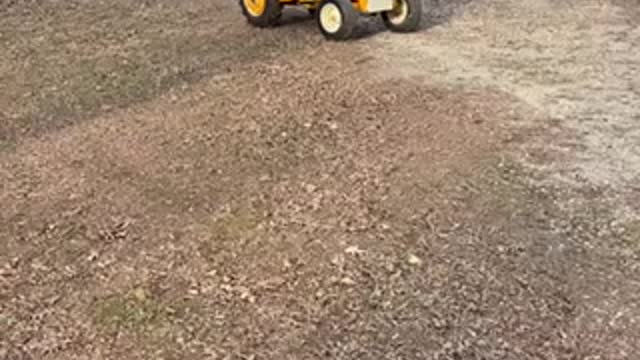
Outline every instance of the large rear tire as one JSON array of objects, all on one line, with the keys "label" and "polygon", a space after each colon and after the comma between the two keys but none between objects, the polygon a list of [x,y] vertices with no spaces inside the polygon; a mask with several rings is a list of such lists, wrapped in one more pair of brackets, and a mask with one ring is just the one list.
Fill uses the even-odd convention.
[{"label": "large rear tire", "polygon": [[320,29],[325,38],[338,41],[347,40],[352,34],[357,24],[358,18],[358,14],[350,0],[324,0],[318,8],[316,12],[316,18]]},{"label": "large rear tire", "polygon": [[238,0],[243,14],[249,23],[258,27],[271,27],[277,24],[282,14],[282,6],[278,0]]},{"label": "large rear tire", "polygon": [[394,9],[383,13],[381,15],[386,27],[393,32],[411,32],[416,31],[419,29],[422,16],[422,0],[394,0]]}]

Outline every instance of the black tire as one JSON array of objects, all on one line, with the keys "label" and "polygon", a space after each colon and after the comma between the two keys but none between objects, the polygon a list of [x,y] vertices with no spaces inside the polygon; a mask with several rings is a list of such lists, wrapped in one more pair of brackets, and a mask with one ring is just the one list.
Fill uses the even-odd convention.
[{"label": "black tire", "polygon": [[[358,18],[358,14],[354,8],[350,0],[324,0],[320,5],[316,11],[316,17],[318,25],[324,37],[329,40],[340,41],[349,39],[353,32],[357,24]],[[322,21],[323,15],[323,11],[327,11],[330,6],[338,7],[337,8],[341,17],[341,23],[338,29],[334,31],[331,31],[325,28]]]},{"label": "black tire", "polygon": [[[406,8],[400,8],[392,10],[393,11],[383,12],[381,15],[386,27],[393,32],[413,32],[418,30],[420,26],[422,15],[422,9],[423,5],[422,0],[396,0],[397,6]],[[406,14],[400,9],[406,9]]]},{"label": "black tire", "polygon": [[307,8],[308,13],[313,17],[315,17],[317,12],[317,8]]},{"label": "black tire", "polygon": [[266,0],[266,5],[262,13],[258,15],[252,14],[247,8],[245,4],[245,0],[239,0],[239,4],[242,10],[243,14],[249,23],[257,27],[271,27],[276,25],[281,17],[282,13],[282,6],[278,0]]}]

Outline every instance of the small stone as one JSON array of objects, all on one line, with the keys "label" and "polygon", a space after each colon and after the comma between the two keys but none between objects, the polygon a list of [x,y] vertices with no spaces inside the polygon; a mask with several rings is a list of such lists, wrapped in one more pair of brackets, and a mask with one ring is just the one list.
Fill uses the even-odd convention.
[{"label": "small stone", "polygon": [[317,188],[315,185],[311,184],[305,184],[304,186],[305,190],[309,193],[313,193]]},{"label": "small stone", "polygon": [[98,252],[94,250],[92,250],[87,258],[87,261],[91,262],[95,261],[98,257]]},{"label": "small stone", "polygon": [[137,288],[133,293],[134,296],[137,300],[142,302],[147,300],[147,295],[143,288]]},{"label": "small stone", "polygon": [[251,293],[249,289],[242,287],[241,287],[238,289],[240,293],[240,299],[243,300],[244,300],[250,303],[255,303],[256,298]]},{"label": "small stone", "polygon": [[214,269],[210,271],[205,274],[209,277],[215,277],[217,275],[217,271],[218,270]]},{"label": "small stone", "polygon": [[262,288],[276,288],[285,284],[287,282],[284,278],[277,276],[258,282],[258,286]]},{"label": "small stone", "polygon": [[350,255],[356,255],[363,254],[365,251],[361,249],[357,246],[350,246],[345,249],[345,253],[346,253]]},{"label": "small stone", "polygon": [[348,277],[343,277],[340,281],[342,284],[350,286],[355,285],[356,283],[352,278]]},{"label": "small stone", "polygon": [[408,258],[408,263],[411,265],[418,265],[422,264],[422,260],[416,256],[412,254],[410,254]]},{"label": "small stone", "polygon": [[395,271],[395,267],[393,263],[388,263],[385,266],[385,268],[389,273],[393,273]]},{"label": "small stone", "polygon": [[191,296],[192,295],[196,296],[200,294],[200,290],[196,288],[190,288],[189,290],[188,288],[188,292]]}]

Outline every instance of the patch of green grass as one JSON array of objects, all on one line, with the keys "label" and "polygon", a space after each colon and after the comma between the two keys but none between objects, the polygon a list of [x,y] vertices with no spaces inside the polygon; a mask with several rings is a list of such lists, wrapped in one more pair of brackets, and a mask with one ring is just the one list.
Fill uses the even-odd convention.
[{"label": "patch of green grass", "polygon": [[627,240],[632,246],[636,247],[640,247],[640,220],[636,220],[626,225],[626,229],[625,234]]},{"label": "patch of green grass", "polygon": [[198,299],[188,298],[177,295],[176,298],[160,300],[141,290],[137,289],[127,294],[117,294],[100,300],[93,305],[93,322],[96,329],[101,336],[110,337],[122,334],[135,339],[137,345],[141,349],[156,352],[161,349],[175,349],[180,346],[175,339],[185,336],[188,331],[185,327],[192,326],[205,327],[207,323],[207,316],[204,312],[203,306]]},{"label": "patch of green grass", "polygon": [[15,143],[13,142],[0,140],[0,152],[10,152],[15,150]]},{"label": "patch of green grass", "polygon": [[224,217],[212,225],[212,234],[216,237],[221,237],[227,239],[240,239],[251,235],[259,223],[261,221],[256,214],[246,209],[241,209]]},{"label": "patch of green grass", "polygon": [[0,330],[4,330],[9,329],[12,325],[16,323],[16,321],[12,316],[5,314],[0,314]]},{"label": "patch of green grass", "polygon": [[94,321],[98,328],[108,333],[112,333],[122,331],[137,333],[142,332],[169,320],[169,318],[174,312],[170,307],[166,307],[157,302],[138,290],[132,294],[123,296],[121,295],[115,295],[99,301],[95,304]]},{"label": "patch of green grass", "polygon": [[490,156],[476,163],[476,169],[469,173],[463,170],[458,179],[450,182],[453,186],[452,194],[462,198],[471,208],[484,209],[493,209],[489,212],[483,211],[479,213],[488,217],[487,222],[495,219],[508,219],[528,211],[532,208],[544,204],[544,202],[538,202],[533,190],[526,185],[525,180],[529,175],[521,164],[511,157],[502,157]]},{"label": "patch of green grass", "polygon": [[236,250],[257,237],[258,233],[258,227],[263,218],[256,210],[243,207],[235,210],[221,218],[211,223],[200,226],[198,230],[199,236],[204,240],[200,243],[199,250],[202,255],[213,262],[222,261],[229,256]]}]

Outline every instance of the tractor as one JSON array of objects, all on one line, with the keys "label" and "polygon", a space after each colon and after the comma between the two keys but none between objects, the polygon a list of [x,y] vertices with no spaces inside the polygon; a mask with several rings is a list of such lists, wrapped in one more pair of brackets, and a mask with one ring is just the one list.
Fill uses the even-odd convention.
[{"label": "tractor", "polygon": [[359,15],[381,16],[386,27],[393,32],[412,32],[419,29],[422,13],[422,0],[239,0],[243,15],[251,25],[263,28],[277,26],[285,6],[303,6],[314,17],[324,37],[329,40],[346,40],[351,37],[358,22]]}]

